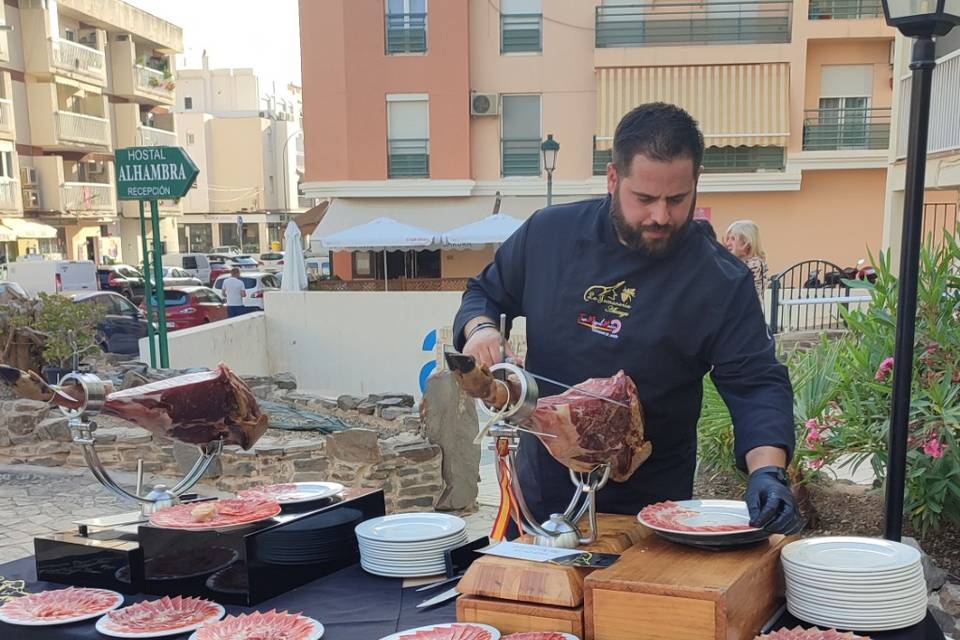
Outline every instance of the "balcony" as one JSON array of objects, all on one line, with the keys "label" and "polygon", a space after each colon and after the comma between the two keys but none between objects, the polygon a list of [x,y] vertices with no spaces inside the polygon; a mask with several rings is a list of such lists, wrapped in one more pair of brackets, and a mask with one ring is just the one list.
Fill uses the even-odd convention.
[{"label": "balcony", "polygon": [[388,139],[388,178],[429,178],[429,139]]},{"label": "balcony", "polygon": [[[785,170],[785,148],[778,146],[707,146],[704,151],[703,165],[705,173],[744,173],[777,172]],[[612,161],[611,139],[595,137],[593,149],[593,176],[605,176],[607,164]]]},{"label": "balcony", "polygon": [[387,55],[408,54],[414,54],[425,53],[427,49],[427,13],[402,13],[400,14],[385,14],[385,51]]},{"label": "balcony", "polygon": [[110,147],[110,127],[108,119],[89,115],[64,111],[54,112],[55,134],[58,142],[62,142],[101,147]]},{"label": "balcony", "polygon": [[17,197],[20,188],[20,184],[17,180],[4,179],[0,181],[0,210],[5,211],[15,211],[19,209]]},{"label": "balcony", "polygon": [[500,53],[542,52],[542,14],[501,14],[501,34]]},{"label": "balcony", "polygon": [[542,153],[540,147],[541,139],[518,139],[502,139],[501,144],[501,173],[503,177],[516,176],[539,176],[541,172],[541,157]]},{"label": "balcony", "polygon": [[65,182],[62,186],[61,204],[62,210],[75,214],[96,213],[106,212],[115,213],[116,209],[116,201],[114,191],[114,187],[110,184],[86,182]]},{"label": "balcony", "polygon": [[[960,111],[960,50],[956,50],[938,59],[937,64],[933,71],[930,118],[927,149],[928,154],[960,151],[960,126],[957,126],[957,115]],[[900,160],[906,156],[908,143],[908,122],[911,91],[911,76],[907,75],[901,79],[900,96],[900,110],[896,156]]]},{"label": "balcony", "polygon": [[139,131],[139,146],[177,146],[177,134],[174,132],[147,126],[142,124],[138,125]]},{"label": "balcony", "polygon": [[91,80],[101,84],[106,82],[106,66],[104,52],[89,46],[63,39],[49,39],[50,63],[55,70],[80,76],[84,79]]},{"label": "balcony", "polygon": [[791,26],[792,0],[750,0],[742,2],[713,2],[705,6],[700,3],[649,3],[630,5],[606,5],[595,8],[596,48],[655,46],[684,44],[785,43],[791,41]]},{"label": "balcony", "polygon": [[137,91],[152,95],[159,98],[164,102],[172,102],[175,85],[169,73],[142,65],[135,65],[133,69],[136,81],[135,84]]},{"label": "balcony", "polygon": [[803,151],[882,150],[887,149],[889,145],[890,129],[890,108],[842,108],[840,109],[821,109],[805,110],[803,137]]},{"label": "balcony", "polygon": [[7,137],[15,135],[15,128],[13,102],[9,99],[0,99],[0,137]]},{"label": "balcony", "polygon": [[860,19],[881,18],[884,14],[880,0],[809,0],[808,17],[812,20],[839,19]]}]

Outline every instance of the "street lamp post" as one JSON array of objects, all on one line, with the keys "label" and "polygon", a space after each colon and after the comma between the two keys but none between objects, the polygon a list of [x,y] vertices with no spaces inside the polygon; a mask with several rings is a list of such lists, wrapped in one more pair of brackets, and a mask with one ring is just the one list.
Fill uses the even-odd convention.
[{"label": "street lamp post", "polygon": [[945,35],[960,22],[960,0],[882,0],[886,21],[905,36],[914,38],[910,67],[912,74],[906,165],[905,197],[902,230],[893,378],[887,464],[885,538],[899,542],[902,532],[909,416],[915,334],[916,305],[920,249],[922,237],[924,189],[932,79],[936,56],[933,36]]},{"label": "street lamp post", "polygon": [[547,198],[546,203],[548,207],[552,204],[552,176],[556,166],[556,160],[560,146],[558,142],[554,139],[552,134],[548,134],[547,139],[542,142],[541,149],[543,157],[544,167],[547,173]]}]

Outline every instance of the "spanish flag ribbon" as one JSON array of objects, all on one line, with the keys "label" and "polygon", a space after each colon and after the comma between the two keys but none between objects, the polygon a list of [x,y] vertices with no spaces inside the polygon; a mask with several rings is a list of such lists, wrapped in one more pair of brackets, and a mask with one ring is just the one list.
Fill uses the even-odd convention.
[{"label": "spanish flag ribbon", "polygon": [[500,491],[500,503],[490,537],[494,540],[500,541],[505,539],[507,527],[511,518],[516,522],[519,533],[523,533],[522,523],[519,516],[518,504],[513,493],[511,480],[510,469],[508,464],[510,439],[505,437],[499,437],[496,441],[496,449],[498,457],[498,471]]}]

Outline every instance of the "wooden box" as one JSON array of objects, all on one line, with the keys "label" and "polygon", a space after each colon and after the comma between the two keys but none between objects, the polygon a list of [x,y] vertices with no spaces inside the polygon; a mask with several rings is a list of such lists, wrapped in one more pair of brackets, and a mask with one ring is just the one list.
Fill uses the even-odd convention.
[{"label": "wooden box", "polygon": [[681,546],[662,539],[648,531],[634,547],[625,552],[615,565],[592,573],[584,581],[585,640],[752,640],[762,626],[777,610],[783,598],[782,575],[779,566],[780,548],[790,540],[780,536],[772,536],[768,543],[727,551],[710,551]]}]

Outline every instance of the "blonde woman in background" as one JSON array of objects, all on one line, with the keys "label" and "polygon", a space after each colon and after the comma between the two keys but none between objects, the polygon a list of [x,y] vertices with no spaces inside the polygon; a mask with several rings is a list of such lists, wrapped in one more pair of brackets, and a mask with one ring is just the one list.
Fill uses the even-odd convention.
[{"label": "blonde woman in background", "polygon": [[752,272],[757,293],[762,303],[768,268],[763,249],[760,241],[759,230],[756,224],[749,220],[741,220],[732,223],[727,229],[724,238],[724,245],[728,250],[745,263]]}]

